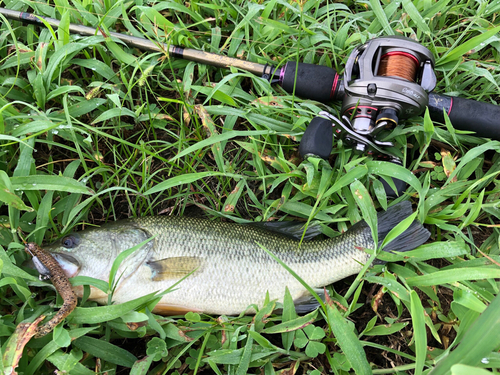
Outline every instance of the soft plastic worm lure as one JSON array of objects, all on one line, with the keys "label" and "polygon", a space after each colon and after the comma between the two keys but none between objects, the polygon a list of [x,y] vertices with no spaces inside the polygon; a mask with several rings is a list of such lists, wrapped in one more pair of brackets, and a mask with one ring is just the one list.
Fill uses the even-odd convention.
[{"label": "soft plastic worm lure", "polygon": [[54,286],[63,299],[64,303],[55,316],[49,321],[38,328],[34,338],[42,337],[49,333],[74,310],[77,304],[77,298],[67,277],[59,264],[50,254],[35,243],[27,243],[25,246],[25,251],[33,257],[33,261],[37,269],[44,278],[50,278]]}]

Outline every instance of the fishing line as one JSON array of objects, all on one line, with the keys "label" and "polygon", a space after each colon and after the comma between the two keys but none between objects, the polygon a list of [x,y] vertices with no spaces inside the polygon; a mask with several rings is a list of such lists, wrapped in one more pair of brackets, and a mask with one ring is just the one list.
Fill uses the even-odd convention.
[{"label": "fishing line", "polygon": [[415,82],[417,70],[419,66],[419,62],[416,57],[409,53],[401,51],[394,51],[384,54],[381,58],[378,73],[379,76],[395,77],[399,77],[411,82]]}]

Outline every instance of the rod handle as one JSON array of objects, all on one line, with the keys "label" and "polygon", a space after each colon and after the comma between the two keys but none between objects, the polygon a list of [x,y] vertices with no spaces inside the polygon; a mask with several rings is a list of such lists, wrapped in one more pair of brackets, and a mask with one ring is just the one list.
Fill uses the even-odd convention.
[{"label": "rod handle", "polygon": [[453,127],[460,130],[473,131],[480,137],[490,138],[496,140],[500,140],[500,106],[463,98],[430,93],[428,106],[431,119],[442,122],[444,121],[443,108],[448,115],[452,123]]},{"label": "rod handle", "polygon": [[295,93],[297,96],[326,103],[332,100],[341,100],[339,93],[339,88],[341,84],[341,80],[336,70],[325,66],[303,63],[299,63],[290,61],[276,74],[279,74],[279,83],[287,93]]}]

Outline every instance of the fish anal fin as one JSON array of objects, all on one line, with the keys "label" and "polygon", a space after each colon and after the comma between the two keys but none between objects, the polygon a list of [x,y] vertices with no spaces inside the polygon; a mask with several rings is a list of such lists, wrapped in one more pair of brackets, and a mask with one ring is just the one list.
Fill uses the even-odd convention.
[{"label": "fish anal fin", "polygon": [[201,311],[183,306],[164,304],[163,305],[160,301],[154,308],[152,312],[156,314],[163,315],[183,315],[189,312],[196,312],[200,313],[203,311]]},{"label": "fish anal fin", "polygon": [[[302,314],[310,312],[317,308],[320,305],[317,299],[308,292],[305,292],[303,295],[295,299],[294,302],[295,308],[297,313]],[[318,289],[313,289],[320,298],[324,301],[325,299],[325,294],[324,289]]]},{"label": "fish anal fin", "polygon": [[202,263],[200,257],[179,256],[181,257],[172,257],[159,260],[149,261],[145,264],[150,267],[152,272],[152,281],[159,281],[175,279],[179,279],[186,276],[200,268]]}]

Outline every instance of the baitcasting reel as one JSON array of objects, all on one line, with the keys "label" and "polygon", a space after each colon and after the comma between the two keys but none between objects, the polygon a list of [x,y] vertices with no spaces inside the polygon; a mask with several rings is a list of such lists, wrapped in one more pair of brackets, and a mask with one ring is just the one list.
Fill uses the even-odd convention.
[{"label": "baitcasting reel", "polygon": [[368,154],[397,163],[398,160],[383,149],[394,145],[390,142],[377,141],[377,136],[381,131],[394,129],[400,120],[421,114],[429,101],[428,93],[434,89],[436,82],[434,71],[434,57],[427,48],[408,38],[391,36],[376,38],[353,50],[348,60],[344,74],[343,99],[341,110],[341,120],[326,112],[320,112],[318,117],[314,118],[306,130],[300,143],[299,150],[302,157],[313,155],[326,159],[330,155],[334,135],[351,144],[356,152]]},{"label": "baitcasting reel", "polygon": [[[434,57],[428,49],[413,40],[402,37],[382,37],[373,40],[355,49],[349,57],[344,74],[344,88],[345,94],[342,106],[341,113],[348,116],[351,120],[351,127],[357,133],[375,139],[378,132],[384,129],[392,129],[397,126],[399,120],[421,114],[425,109],[428,102],[428,93],[434,89],[436,84],[436,79],[433,68],[434,64]],[[364,152],[367,145],[353,140],[354,145],[356,150]]]},{"label": "baitcasting reel", "polygon": [[[421,114],[428,103],[428,93],[434,89],[436,82],[434,71],[434,57],[427,48],[408,38],[391,36],[376,38],[353,50],[348,60],[344,74],[343,101],[341,110],[342,126],[337,122],[331,124],[332,115],[319,114],[323,121],[314,119],[315,126],[309,126],[304,134],[299,149],[302,156],[310,154],[326,157],[330,154],[331,148],[323,137],[327,135],[323,129],[321,138],[314,134],[320,127],[331,128],[330,133],[340,137],[352,145],[356,151],[369,154],[382,153],[381,148],[393,145],[389,142],[381,142],[376,139],[378,133],[383,130],[390,130],[397,126],[400,120]],[[320,140],[319,144],[315,146],[309,139]]]}]

